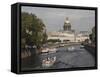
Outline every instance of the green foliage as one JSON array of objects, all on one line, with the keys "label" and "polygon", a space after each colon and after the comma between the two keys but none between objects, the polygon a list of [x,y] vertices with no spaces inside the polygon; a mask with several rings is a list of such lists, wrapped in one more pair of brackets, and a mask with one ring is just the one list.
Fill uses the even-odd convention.
[{"label": "green foliage", "polygon": [[92,28],[92,33],[89,35],[90,39],[94,44],[95,42],[95,27]]},{"label": "green foliage", "polygon": [[57,39],[49,39],[48,42],[56,43],[57,42],[61,42],[61,40]]},{"label": "green foliage", "polygon": [[22,42],[21,40],[22,47],[25,47],[25,45],[33,45],[40,46],[42,44],[44,40],[43,40],[45,37],[45,41],[47,37],[46,36],[46,32],[44,37],[44,31],[45,26],[42,20],[38,18],[35,14],[31,14],[23,12],[22,15],[21,19],[22,23],[21,21],[21,28],[22,26],[21,31],[21,38]]}]

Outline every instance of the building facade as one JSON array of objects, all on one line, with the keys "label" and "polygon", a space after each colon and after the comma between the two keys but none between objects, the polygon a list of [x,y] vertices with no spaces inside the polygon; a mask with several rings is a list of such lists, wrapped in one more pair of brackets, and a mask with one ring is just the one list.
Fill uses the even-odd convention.
[{"label": "building facade", "polygon": [[[63,30],[64,31],[57,31],[49,32],[47,33],[48,37],[47,40],[54,39],[56,40],[57,39],[61,40],[62,43],[69,42],[82,42],[86,40],[87,39],[89,39],[89,33],[88,32],[84,33],[81,32],[76,34],[74,29],[73,31],[71,28],[70,20],[69,22],[68,18],[67,17],[64,23]],[[86,33],[87,33],[87,34],[86,35]]]}]

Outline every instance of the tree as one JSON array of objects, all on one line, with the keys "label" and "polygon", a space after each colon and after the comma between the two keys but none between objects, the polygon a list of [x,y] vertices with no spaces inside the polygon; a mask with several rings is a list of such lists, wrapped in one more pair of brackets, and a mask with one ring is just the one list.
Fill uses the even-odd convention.
[{"label": "tree", "polygon": [[42,42],[44,45],[47,41],[48,35],[47,37],[46,31],[45,29],[45,32],[43,34],[43,38]]},{"label": "tree", "polygon": [[31,14],[24,12],[22,12],[22,18],[21,19],[22,21],[21,26],[22,24],[21,28],[22,26],[21,30],[22,28],[21,33],[21,41],[22,39],[21,43],[22,47],[25,47],[25,45],[30,45],[33,46],[31,45],[41,46],[44,40],[46,41],[47,36],[46,35],[46,31],[44,34],[44,28],[45,26],[42,20],[38,18],[35,14]]},{"label": "tree", "polygon": [[92,33],[89,35],[90,39],[92,42],[93,43],[95,43],[95,27],[92,28]]},{"label": "tree", "polygon": [[95,42],[95,27],[93,27],[92,30],[92,40],[94,44]]},{"label": "tree", "polygon": [[57,42],[61,42],[61,40],[59,39],[49,39],[48,42],[56,43]]}]

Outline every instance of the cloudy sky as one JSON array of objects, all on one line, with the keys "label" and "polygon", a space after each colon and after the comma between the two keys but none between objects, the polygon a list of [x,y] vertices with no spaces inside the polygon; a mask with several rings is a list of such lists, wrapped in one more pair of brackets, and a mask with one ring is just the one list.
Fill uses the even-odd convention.
[{"label": "cloudy sky", "polygon": [[66,18],[67,17],[68,17],[72,27],[72,29],[76,30],[77,32],[80,31],[91,31],[92,28],[95,24],[95,11],[91,10],[80,10],[76,9],[78,10],[74,9],[66,9],[52,8],[37,7],[34,7],[22,6],[21,10],[22,12],[26,12],[35,14],[38,18],[42,19],[45,25],[46,25],[47,31],[55,31],[62,30],[63,28],[64,22]]}]

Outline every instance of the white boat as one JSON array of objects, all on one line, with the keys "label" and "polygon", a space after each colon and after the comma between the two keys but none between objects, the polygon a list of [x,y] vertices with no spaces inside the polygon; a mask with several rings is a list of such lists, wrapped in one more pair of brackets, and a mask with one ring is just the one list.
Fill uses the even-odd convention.
[{"label": "white boat", "polygon": [[51,53],[55,53],[57,50],[57,48],[44,48],[40,51],[43,53],[47,53],[47,52]]},{"label": "white boat", "polygon": [[74,51],[75,49],[75,47],[68,47],[68,51]]},{"label": "white boat", "polygon": [[64,44],[60,44],[59,47],[64,47],[65,45]]},{"label": "white boat", "polygon": [[46,53],[50,50],[47,48],[43,48],[41,51],[41,52]]},{"label": "white boat", "polygon": [[84,48],[83,44],[82,46],[81,44],[80,48]]},{"label": "white boat", "polygon": [[55,63],[56,59],[56,57],[55,57],[52,59],[48,58],[42,61],[42,67],[50,67]]},{"label": "white boat", "polygon": [[57,50],[57,48],[49,48],[49,52],[51,53],[55,53]]}]

